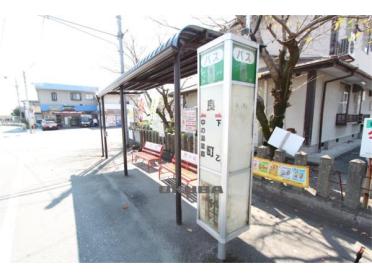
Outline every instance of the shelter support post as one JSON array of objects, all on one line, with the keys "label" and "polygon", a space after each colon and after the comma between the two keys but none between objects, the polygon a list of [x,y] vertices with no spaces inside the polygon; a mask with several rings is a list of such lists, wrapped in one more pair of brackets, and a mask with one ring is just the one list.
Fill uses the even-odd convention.
[{"label": "shelter support post", "polygon": [[103,125],[102,122],[102,110],[100,98],[98,98],[99,114],[99,123],[100,133],[101,145],[101,149],[102,153],[101,157],[104,157],[104,144],[102,126]]},{"label": "shelter support post", "polygon": [[103,136],[104,142],[105,156],[106,160],[108,157],[107,140],[106,122],[105,111],[105,107],[104,96],[102,96],[102,118],[103,130],[104,138]]},{"label": "shelter support post", "polygon": [[217,257],[219,260],[224,261],[226,258],[226,244],[221,242],[218,242],[218,246]]},{"label": "shelter support post", "polygon": [[127,161],[127,144],[126,127],[125,123],[126,123],[125,115],[126,115],[124,110],[125,106],[125,102],[123,86],[120,86],[120,102],[121,110],[122,136],[122,142],[123,154],[124,174],[126,176],[128,176]]},{"label": "shelter support post", "polygon": [[180,51],[178,51],[175,57],[174,66],[174,104],[175,112],[174,110],[175,120],[175,149],[176,169],[175,167],[176,178],[175,185],[177,190],[176,193],[176,219],[177,225],[182,225],[182,215],[181,192],[181,125],[180,94]]}]

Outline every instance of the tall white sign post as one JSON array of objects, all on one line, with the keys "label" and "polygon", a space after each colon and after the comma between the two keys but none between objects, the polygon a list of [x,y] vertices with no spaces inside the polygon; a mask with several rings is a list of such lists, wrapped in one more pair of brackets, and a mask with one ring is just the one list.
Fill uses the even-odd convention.
[{"label": "tall white sign post", "polygon": [[198,133],[199,159],[198,174],[199,184],[197,223],[218,240],[218,259],[225,260],[225,244],[248,229],[250,221],[250,215],[252,176],[251,165],[253,154],[253,141],[257,88],[257,70],[259,49],[257,44],[242,37],[228,33],[214,40],[198,49],[198,110],[199,114],[198,123]]}]

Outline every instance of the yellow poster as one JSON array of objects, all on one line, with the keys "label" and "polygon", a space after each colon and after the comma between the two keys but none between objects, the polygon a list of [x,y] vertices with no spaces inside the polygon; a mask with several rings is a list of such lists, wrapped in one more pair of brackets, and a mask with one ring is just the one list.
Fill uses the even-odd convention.
[{"label": "yellow poster", "polygon": [[309,187],[309,166],[301,166],[283,163],[273,161],[261,158],[254,157],[253,162],[253,175],[260,176],[275,181],[302,188]]}]

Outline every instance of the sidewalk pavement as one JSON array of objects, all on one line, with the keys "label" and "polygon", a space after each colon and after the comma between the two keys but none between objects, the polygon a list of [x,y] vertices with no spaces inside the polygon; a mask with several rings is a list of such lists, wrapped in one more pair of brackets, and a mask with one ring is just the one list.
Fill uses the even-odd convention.
[{"label": "sidewalk pavement", "polygon": [[356,139],[351,142],[342,143],[327,150],[323,150],[319,153],[312,153],[308,154],[308,161],[309,163],[318,164],[320,163],[320,158],[325,155],[329,155],[333,158],[335,158],[344,154],[360,146],[361,142],[361,140],[360,139]]},{"label": "sidewalk pavement", "polygon": [[[122,171],[121,156],[117,156],[104,166],[80,176],[72,176],[72,192],[76,223],[79,257],[79,262],[216,262],[217,241],[196,224],[196,206],[183,200],[183,226],[177,226],[175,219],[175,201],[174,194],[159,194],[159,186],[163,183],[158,181],[156,168],[146,173],[146,168],[139,163],[137,167],[130,164],[129,176],[125,178]],[[332,224],[325,217],[306,212],[302,208],[289,205],[280,201],[253,195],[252,216],[252,228],[227,244],[227,262],[352,262],[361,244],[371,250],[371,233],[354,228],[345,227],[341,224]],[[371,255],[364,256],[361,262],[372,262]]]}]

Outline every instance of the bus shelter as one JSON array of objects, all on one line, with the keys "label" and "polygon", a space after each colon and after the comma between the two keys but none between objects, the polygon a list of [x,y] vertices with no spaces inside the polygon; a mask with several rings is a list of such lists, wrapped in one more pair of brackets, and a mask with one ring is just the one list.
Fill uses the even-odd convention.
[{"label": "bus shelter", "polygon": [[[109,94],[120,94],[120,99],[122,130],[122,140],[124,171],[124,175],[128,176],[127,161],[126,123],[125,114],[126,107],[124,94],[140,94],[147,90],[166,84],[174,84],[174,94],[175,144],[174,148],[175,152],[176,186],[177,188],[181,186],[181,120],[180,87],[180,80],[193,75],[197,73],[197,48],[222,35],[221,33],[198,26],[190,25],[185,27],[163,44],[153,51],[128,71],[123,74],[96,95],[100,109],[101,136],[102,156],[108,157],[107,136],[105,118],[105,97]],[[176,221],[178,225],[182,224],[181,192],[177,190],[176,195]]]}]

